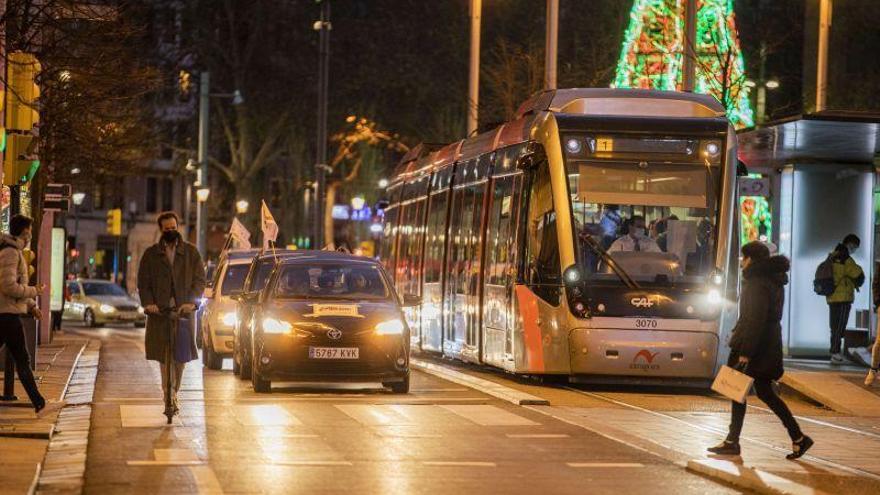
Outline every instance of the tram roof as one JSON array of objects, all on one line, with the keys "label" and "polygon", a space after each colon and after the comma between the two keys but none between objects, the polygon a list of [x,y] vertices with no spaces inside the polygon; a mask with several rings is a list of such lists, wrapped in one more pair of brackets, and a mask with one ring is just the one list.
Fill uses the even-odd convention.
[{"label": "tram roof", "polygon": [[542,112],[603,116],[664,117],[691,117],[714,118],[725,117],[725,109],[713,96],[695,93],[633,89],[601,88],[573,88],[543,91],[536,94],[521,105],[515,119],[496,128],[473,137],[451,143],[438,149],[419,146],[410,151],[395,168],[392,185],[446,166],[459,160],[466,160],[500,148],[526,141],[536,120]]}]

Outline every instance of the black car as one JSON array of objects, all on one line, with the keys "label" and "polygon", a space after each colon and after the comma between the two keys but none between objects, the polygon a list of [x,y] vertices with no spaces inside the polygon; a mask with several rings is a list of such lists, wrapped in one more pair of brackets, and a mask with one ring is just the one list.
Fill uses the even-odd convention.
[{"label": "black car", "polygon": [[272,381],[314,381],[381,382],[395,393],[408,393],[410,380],[409,361],[409,346],[410,332],[401,309],[401,303],[384,269],[376,260],[332,252],[315,251],[280,260],[255,309],[252,342],[252,382],[256,392],[270,392]]},{"label": "black car", "polygon": [[291,250],[276,250],[264,252],[254,257],[249,268],[241,293],[235,297],[236,301],[236,321],[233,331],[233,372],[242,379],[250,379],[252,367],[252,333],[254,309],[275,268],[276,263],[287,257],[301,254],[303,252]]}]

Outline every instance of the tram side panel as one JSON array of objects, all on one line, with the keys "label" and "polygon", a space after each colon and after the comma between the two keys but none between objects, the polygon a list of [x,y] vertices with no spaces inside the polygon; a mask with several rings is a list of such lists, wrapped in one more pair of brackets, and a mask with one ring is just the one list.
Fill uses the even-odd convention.
[{"label": "tram side panel", "polygon": [[533,142],[537,150],[530,159],[536,162],[528,167],[524,190],[525,202],[520,226],[523,232],[521,249],[523,260],[521,267],[522,282],[514,288],[517,319],[513,342],[513,348],[516,372],[542,374],[570,374],[569,348],[568,343],[569,315],[563,299],[557,211],[562,210],[554,197],[550,166],[540,146]]}]

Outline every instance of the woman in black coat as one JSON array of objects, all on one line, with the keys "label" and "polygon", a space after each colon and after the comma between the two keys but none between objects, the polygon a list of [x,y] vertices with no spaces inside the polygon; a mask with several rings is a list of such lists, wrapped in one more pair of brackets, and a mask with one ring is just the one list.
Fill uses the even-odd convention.
[{"label": "woman in black coat", "polygon": [[[783,375],[783,352],[781,326],[784,303],[784,287],[788,282],[789,260],[783,256],[770,256],[769,248],[763,243],[756,241],[742,246],[743,276],[739,318],[733,330],[730,342],[731,349],[728,366],[743,369],[746,374],[754,378],[754,388],[757,395],[779,418],[788,431],[793,443],[793,452],[787,455],[787,459],[796,459],[804,455],[814,442],[811,438],[803,434],[788,407],[775,393],[772,383]],[[732,418],[727,438],[719,445],[707,450],[720,455],[740,455],[739,440],[747,407],[745,403],[732,402]]]}]

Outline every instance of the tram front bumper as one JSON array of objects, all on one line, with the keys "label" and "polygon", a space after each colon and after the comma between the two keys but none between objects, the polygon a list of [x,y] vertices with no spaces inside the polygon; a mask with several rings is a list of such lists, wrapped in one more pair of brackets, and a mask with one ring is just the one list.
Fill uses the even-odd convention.
[{"label": "tram front bumper", "polygon": [[682,378],[709,379],[714,376],[718,357],[719,339],[714,333],[690,331],[609,329],[592,329],[573,329],[570,334],[571,370],[573,375],[598,375],[653,378]]}]

